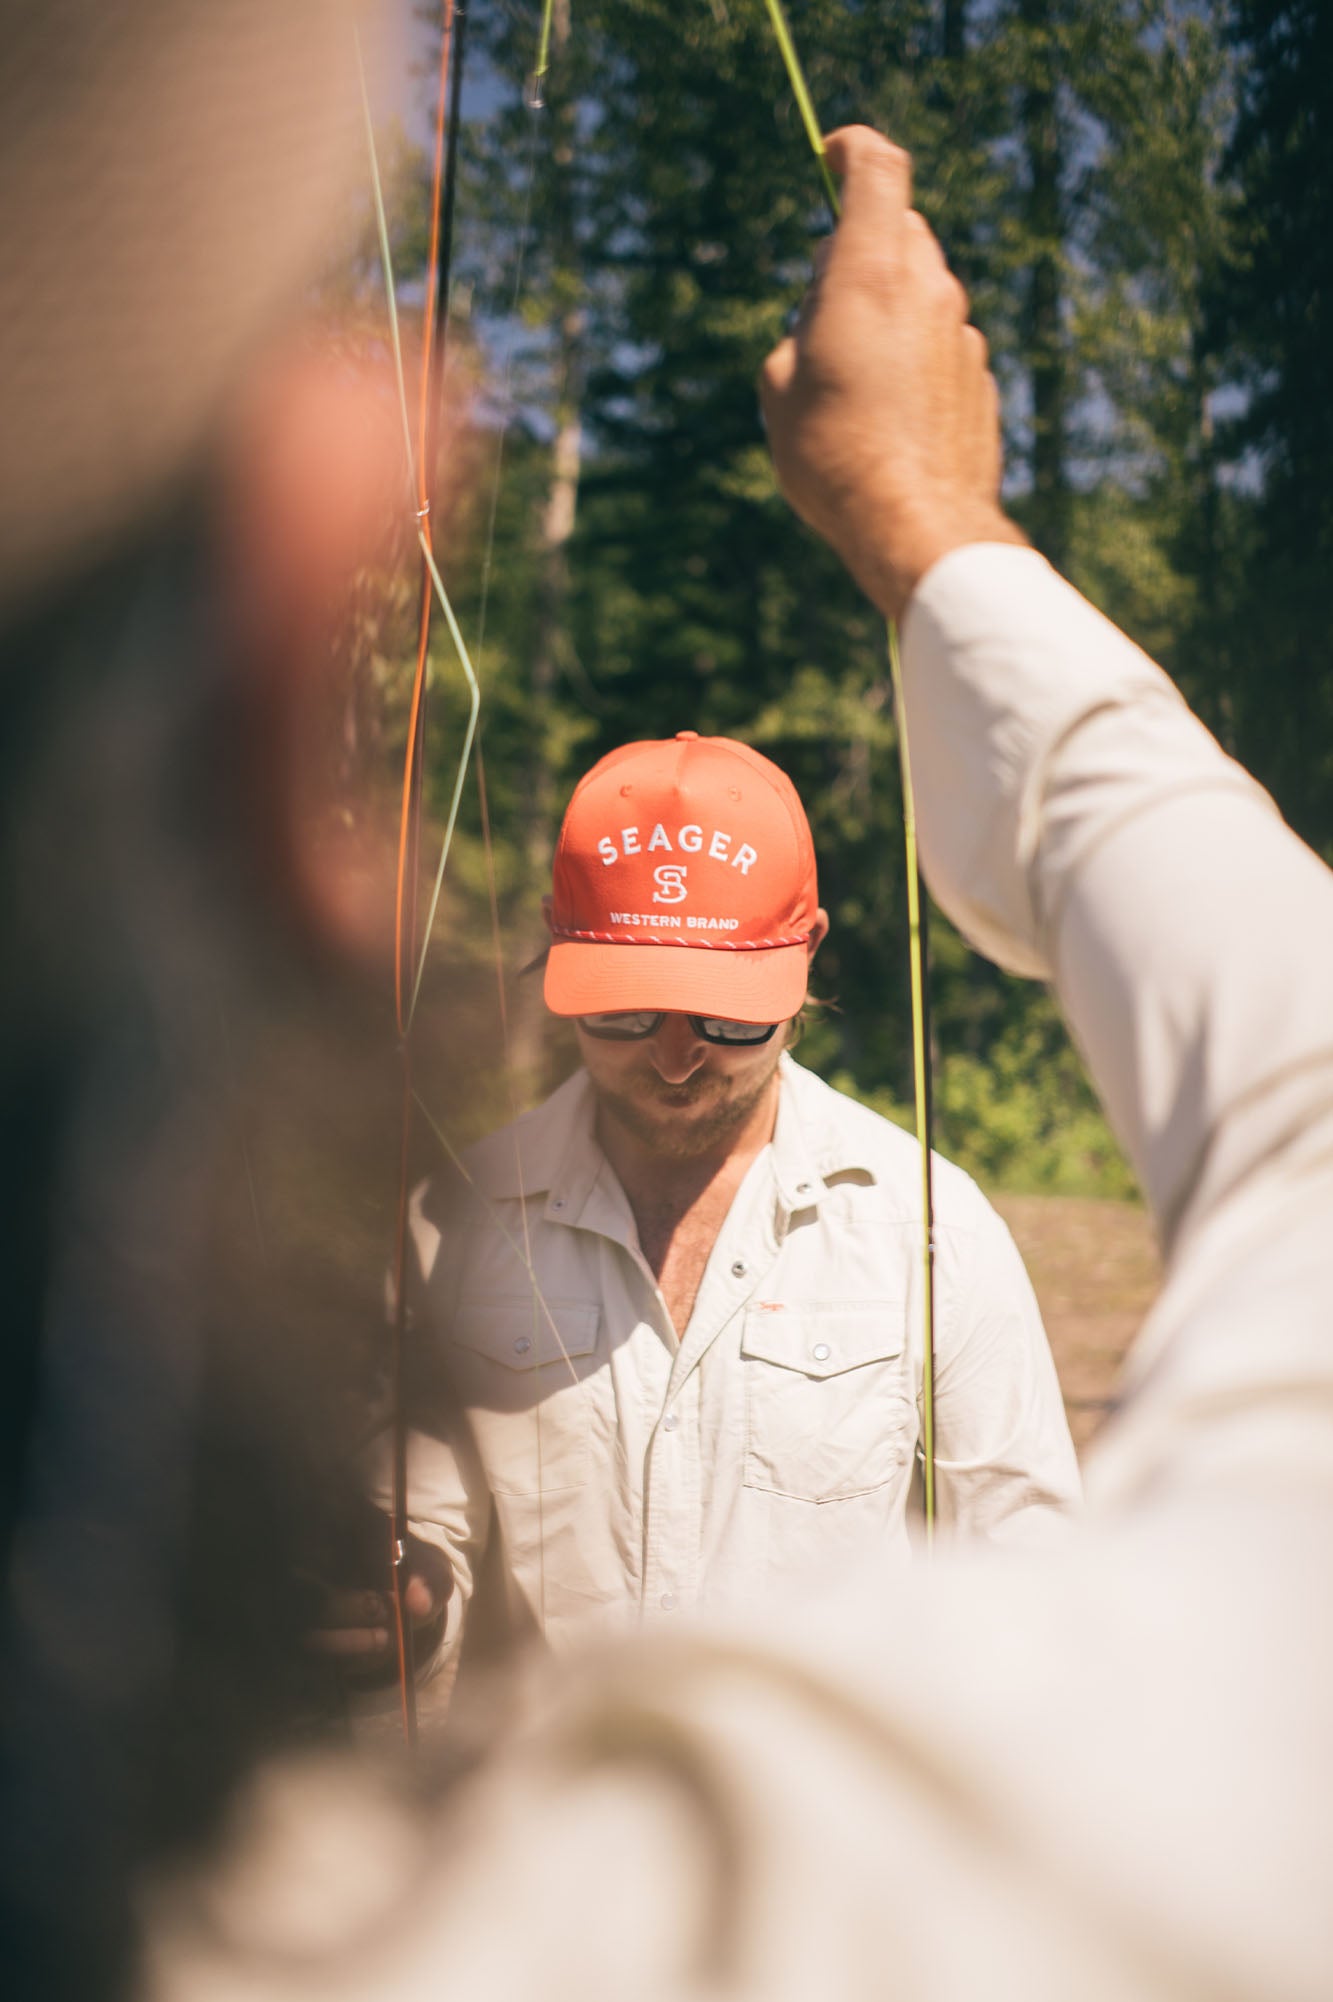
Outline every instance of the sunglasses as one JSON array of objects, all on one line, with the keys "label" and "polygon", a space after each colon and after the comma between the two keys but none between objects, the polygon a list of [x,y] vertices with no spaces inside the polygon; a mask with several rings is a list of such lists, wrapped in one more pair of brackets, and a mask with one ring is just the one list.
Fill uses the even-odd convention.
[{"label": "sunglasses", "polygon": [[[590,1037],[609,1041],[645,1041],[657,1032],[668,1011],[629,1011],[581,1015],[576,1018],[580,1026]],[[707,1043],[724,1046],[759,1046],[771,1039],[779,1024],[763,1024],[688,1014],[686,1018],[695,1034]]]}]

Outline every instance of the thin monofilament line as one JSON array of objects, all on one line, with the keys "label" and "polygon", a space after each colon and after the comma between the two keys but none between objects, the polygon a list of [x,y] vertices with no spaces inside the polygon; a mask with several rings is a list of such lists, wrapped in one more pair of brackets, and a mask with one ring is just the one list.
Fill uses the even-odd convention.
[{"label": "thin monofilament line", "polygon": [[413,513],[417,511],[416,459],[404,370],[388,229],[373,121],[359,32],[353,28],[370,169],[378,242],[385,288],[391,343]]},{"label": "thin monofilament line", "polygon": [[[428,516],[423,474],[419,476],[409,410],[388,228],[371,106],[359,34],[353,27],[353,40],[356,53],[378,243],[385,293],[411,504],[414,518],[420,525]],[[403,1003],[403,952],[409,857],[414,856],[412,796],[421,701],[424,697],[426,661],[424,639],[411,692],[399,836],[396,899],[394,980],[396,1020],[399,1036],[405,1039],[409,1025]]]},{"label": "thin monofilament line", "polygon": [[[423,652],[414,676],[407,746],[397,872],[395,943],[395,1014],[400,1035],[403,1073],[403,1109],[394,1254],[394,1304],[389,1361],[392,1503],[390,1553],[393,1616],[403,1730],[409,1748],[416,1744],[417,1730],[412,1626],[406,1603],[408,1515],[407,1444],[402,1398],[406,1322],[407,1212],[411,1102],[411,1040],[404,1024],[401,995],[403,917],[411,839],[413,778],[425,665]],[[418,484],[382,184],[360,38],[354,26],[353,31],[361,91],[371,181],[404,441],[410,504],[419,523],[426,512]]]},{"label": "thin monofilament line", "polygon": [[[429,241],[422,319],[417,436],[418,458],[416,489],[418,524],[430,535],[430,473],[436,463],[434,414],[440,401],[431,394],[437,378],[442,378],[447,324],[447,276],[442,263],[443,212],[449,201],[444,190],[448,184],[446,130],[454,47],[455,0],[444,0],[432,162]],[[394,955],[394,990],[396,1022],[403,1045],[405,1074],[410,1072],[405,984],[416,956],[416,889],[419,871],[423,773],[433,584],[423,563],[419,596],[418,639],[405,744],[395,902]],[[404,1120],[411,1122],[410,1095],[404,1105]],[[440,316],[440,339],[436,340],[436,315]],[[400,1209],[407,1192],[400,1191]]]},{"label": "thin monofilament line", "polygon": [[[439,409],[449,328],[449,291],[454,229],[454,209],[467,18],[466,0],[455,0],[449,12],[451,42],[447,152],[442,191],[437,167],[434,206],[438,223],[436,277],[438,291],[434,370],[437,377],[435,417]],[[480,686],[435,563],[428,521],[418,522],[424,560],[469,685],[469,713],[442,846],[421,941],[421,947],[408,1012],[409,1025],[415,1015],[477,727],[480,708]],[[423,452],[430,452],[435,438],[434,417],[423,426]]]},{"label": "thin monofilament line", "polygon": [[427,258],[427,283],[424,291],[417,436],[423,447],[417,496],[423,513],[429,509],[429,475],[432,464],[432,391],[443,379],[448,318],[447,263],[450,256],[452,218],[441,213],[453,196],[443,194],[447,179],[446,154],[452,150],[452,131],[446,148],[446,114],[453,68],[455,25],[455,0],[445,0],[441,41],[440,76],[432,159],[430,237]]},{"label": "thin monofilament line", "polygon": [[[936,1511],[934,1377],[934,1224],[928,1005],[924,945],[924,912],[918,854],[910,753],[896,626],[892,620],[887,622],[888,651],[896,717],[902,797],[909,928],[909,958],[915,1124],[921,1155],[923,1222],[922,1259],[923,1315],[922,1380],[923,1504],[927,1545],[933,1541]],[[787,74],[820,173],[835,223],[840,215],[840,199],[828,165],[823,138],[795,45],[779,0],[765,1]]]},{"label": "thin monofilament line", "polygon": [[[477,615],[472,654],[479,678],[482,673],[504,457],[512,403],[511,387],[515,341],[511,339],[506,348],[499,393],[500,419],[496,432]],[[475,761],[486,873],[489,911],[505,1074],[513,1118],[520,1112],[513,1087],[508,1005],[505,983],[503,946],[486,777],[483,734],[479,729]],[[511,326],[516,321],[520,304],[531,222],[536,152],[536,119],[529,120],[529,137],[524,178],[525,189],[508,315]]]},{"label": "thin monofilament line", "polygon": [[468,23],[468,0],[446,0],[447,37],[442,59],[450,65],[447,118],[442,119],[440,128],[448,133],[442,179],[437,165],[433,185],[433,206],[439,231],[436,260],[431,268],[435,279],[435,338],[431,369],[437,385],[433,414],[424,431],[433,467],[438,457],[438,421],[443,404],[443,390],[451,325],[451,295],[462,98]]},{"label": "thin monofilament line", "polygon": [[453,839],[480,709],[480,686],[424,529],[418,536],[424,559],[469,689],[469,711],[439,859],[422,936],[422,944],[408,1010],[409,1025],[414,1017],[433,936],[434,927]]},{"label": "thin monofilament line", "polygon": [[[449,1160],[477,1195],[494,1224],[526,1272],[532,1297],[534,1339],[539,1332],[539,1316],[549,1329],[572,1382],[578,1382],[577,1373],[535,1272],[526,1200],[521,1201],[522,1245],[517,1244],[497,1211],[482,1194],[443,1129],[415,1090],[412,1099]],[[509,427],[514,347],[512,341],[506,351],[500,391],[501,418],[496,437],[474,650],[479,669],[484,649],[505,444]],[[519,1110],[514,1091],[512,1053],[503,966],[503,950],[482,747],[478,736],[476,760],[493,948],[495,959],[504,1067],[513,1119]],[[530,232],[535,178],[537,125],[530,124],[524,198],[508,317],[515,320],[521,297]],[[546,1602],[543,1436],[541,1400],[535,1406],[539,1530],[539,1608],[544,1625]],[[523,1186],[520,1139],[515,1126],[514,1147],[520,1190]],[[548,5],[540,73],[545,74],[551,12]],[[541,107],[529,96],[530,109]]]},{"label": "thin monofilament line", "polygon": [[[430,382],[431,346],[429,324],[440,272],[435,266],[443,230],[433,226],[424,333],[420,455],[414,451],[392,259],[377,148],[359,37],[356,44],[369,162],[412,509],[428,587],[423,585],[422,616],[406,754],[399,853],[395,950],[395,1001],[402,1051],[404,1093],[395,1258],[395,1302],[391,1364],[392,1401],[393,1511],[391,1538],[394,1611],[404,1732],[409,1746],[416,1743],[417,1726],[411,1620],[406,1608],[408,1496],[407,1437],[401,1387],[406,1323],[408,1188],[412,1105],[412,1025],[480,708],[480,690],[458,623],[434,559],[429,532]],[[470,707],[445,836],[409,1008],[402,1006],[402,969],[405,914],[414,895],[421,787],[423,709],[429,640],[430,589],[434,591],[469,686]],[[433,206],[439,210],[438,144]]]},{"label": "thin monofilament line", "polygon": [[406,1019],[408,1027],[414,1015],[430,947],[480,709],[480,688],[466,645],[436,563],[427,534],[419,518],[410,412],[406,389],[394,275],[378,156],[363,67],[361,81],[375,208],[388,311],[390,339],[403,426],[414,517],[418,517],[417,540],[469,690],[469,713],[446,825]]},{"label": "thin monofilament line", "polygon": [[[476,629],[473,645],[474,658],[480,671],[484,649],[504,452],[510,421],[514,344],[512,337],[506,348],[500,387],[501,418],[497,431]],[[530,123],[528,153],[525,175],[525,193],[508,315],[511,325],[516,319],[521,298],[527,250],[530,237],[536,150],[536,121]]]},{"label": "thin monofilament line", "polygon": [[[510,1025],[505,982],[503,944],[482,739],[479,735],[476,751],[476,768],[501,1035],[503,1065],[510,1108],[515,1166],[520,1190],[524,1187],[519,1103],[515,1088]],[[512,404],[511,388],[515,343],[511,337],[506,349],[500,387],[500,418],[496,438],[474,649],[478,671],[482,666],[505,447]],[[536,168],[537,119],[529,118],[524,197],[508,316],[512,331],[520,306],[531,221]],[[534,1405],[539,1525],[538,1607],[544,1628],[547,1604],[544,1521],[544,1456],[541,1400]],[[522,1261],[529,1277],[534,1299],[534,1338],[538,1306],[561,1341],[536,1277],[526,1199],[520,1205],[523,1238]],[[528,109],[533,115],[541,106],[528,95]]]},{"label": "thin monofilament line", "polygon": [[821,129],[784,11],[779,0],[766,0],[770,20],[786,67],[791,88],[822,179],[829,204],[835,218],[839,212],[838,193],[827,161]]}]

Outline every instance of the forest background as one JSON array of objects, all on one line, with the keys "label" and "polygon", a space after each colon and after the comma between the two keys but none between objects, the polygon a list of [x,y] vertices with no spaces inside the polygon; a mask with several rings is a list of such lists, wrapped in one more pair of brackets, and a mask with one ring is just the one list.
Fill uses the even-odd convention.
[{"label": "forest background", "polygon": [[[435,546],[481,677],[489,842],[473,766],[440,913],[422,1016],[433,1112],[461,1142],[532,1102],[573,1063],[568,1033],[544,1015],[538,978],[517,976],[544,944],[540,906],[561,811],[580,772],[618,742],[690,728],[753,742],[789,771],[809,809],[832,931],[816,968],[817,1009],[800,1060],[891,1116],[907,1119],[911,1074],[904,873],[894,724],[883,628],[870,606],[777,496],[758,419],[755,374],[801,295],[828,215],[761,0],[578,0],[557,0],[543,108],[523,102],[540,32],[534,0],[472,0],[450,333],[451,366],[472,390],[466,435],[451,437]],[[1333,857],[1333,497],[1333,11],[1316,0],[897,0],[791,0],[788,11],[824,129],[863,120],[914,152],[917,199],[967,286],[1003,391],[1007,506],[1045,555],[1159,661],[1315,848]],[[1133,1186],[1047,994],[976,959],[936,912],[931,915],[938,1144],[990,1187],[1121,1196]],[[350,794],[377,787],[386,806],[405,741],[419,585],[405,534],[400,563],[360,579],[335,735]],[[380,135],[391,166],[391,235],[405,312],[419,311],[428,221],[428,165],[410,120]],[[443,631],[432,652],[427,809],[444,818],[467,713],[462,679]],[[385,341],[382,279],[368,210],[361,239],[325,289],[341,338],[373,350]],[[420,22],[425,102],[441,28],[434,8]],[[497,1005],[496,919],[505,1003]]]}]

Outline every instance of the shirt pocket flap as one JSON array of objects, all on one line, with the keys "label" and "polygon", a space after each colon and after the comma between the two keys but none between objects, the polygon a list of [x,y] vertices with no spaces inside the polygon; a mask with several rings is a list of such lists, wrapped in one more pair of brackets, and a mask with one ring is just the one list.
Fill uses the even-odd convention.
[{"label": "shirt pocket flap", "polygon": [[745,1316],[740,1353],[745,1357],[757,1359],[816,1378],[828,1378],[863,1365],[900,1356],[904,1345],[904,1307],[902,1302],[872,1301],[813,1307],[749,1308]]},{"label": "shirt pocket flap", "polygon": [[530,1370],[539,1366],[564,1363],[593,1354],[597,1344],[600,1315],[599,1303],[528,1295],[521,1298],[464,1298],[460,1303],[453,1331],[453,1342],[514,1370]]}]

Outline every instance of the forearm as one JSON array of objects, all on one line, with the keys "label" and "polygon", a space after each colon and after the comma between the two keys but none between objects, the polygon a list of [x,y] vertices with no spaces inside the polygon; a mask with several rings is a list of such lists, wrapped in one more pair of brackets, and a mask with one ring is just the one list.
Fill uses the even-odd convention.
[{"label": "forearm", "polygon": [[914,592],[928,573],[954,550],[981,544],[1027,548],[1027,537],[1002,511],[998,502],[987,497],[966,495],[932,507],[928,497],[917,497],[910,508],[897,510],[901,519],[887,532],[885,516],[892,504],[879,511],[873,506],[848,506],[845,522],[840,525],[835,546],[842,561],[887,621],[901,620]]},{"label": "forearm", "polygon": [[1130,1151],[1169,1244],[1187,1220],[1202,1225],[1239,1189],[1251,1207],[1281,1183],[1280,1161],[1319,1153],[1333,1070],[1333,892],[1328,875],[1277,820],[1264,796],[1189,714],[1160,670],[1030,552],[1008,546],[1015,532],[1001,515],[997,396],[980,333],[966,324],[966,300],[911,201],[907,157],[868,131],[852,129],[828,140],[829,163],[845,177],[843,218],[821,260],[795,334],[770,355],[760,383],[778,477],[793,507],[834,546],[884,611],[903,613],[906,711],[926,873],[939,900],[977,947],[1013,970],[1054,980],[1112,1119]]},{"label": "forearm", "polygon": [[1054,978],[1063,1008],[1169,1241],[1182,1222],[1261,1174],[1285,1132],[1316,1120],[1333,1074],[1333,878],[1278,819],[1267,797],[1196,722],[1160,671],[1034,556],[980,547],[952,555],[923,581],[904,628],[904,666],[924,865],[936,896],[977,946],[1014,970]]}]

